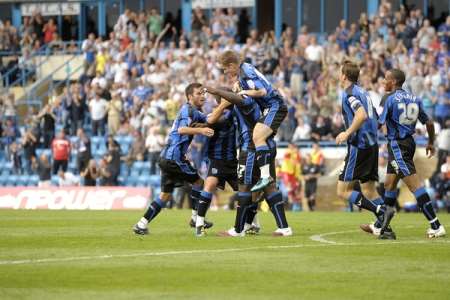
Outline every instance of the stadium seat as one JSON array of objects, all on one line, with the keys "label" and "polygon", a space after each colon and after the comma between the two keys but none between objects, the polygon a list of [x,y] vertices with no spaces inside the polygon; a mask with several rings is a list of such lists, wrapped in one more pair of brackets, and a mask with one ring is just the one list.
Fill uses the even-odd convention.
[{"label": "stadium seat", "polygon": [[59,179],[57,175],[52,175],[51,180],[51,184],[54,186],[58,186]]},{"label": "stadium seat", "polygon": [[16,186],[18,182],[18,176],[16,175],[9,175],[6,182],[7,186]]},{"label": "stadium seat", "polygon": [[150,186],[155,187],[159,186],[160,184],[160,176],[158,175],[151,175],[149,178],[149,182]]},{"label": "stadium seat", "polygon": [[149,178],[150,180],[149,176],[148,176],[142,175],[144,176],[139,176],[138,181],[138,186],[144,187],[148,187],[150,185],[149,182]]},{"label": "stadium seat", "polygon": [[28,186],[37,186],[39,181],[39,177],[36,175],[32,175],[28,177]]},{"label": "stadium seat", "polygon": [[29,175],[19,175],[21,176],[17,176],[17,182],[16,186],[26,186],[28,185],[28,181]]},{"label": "stadium seat", "polygon": [[135,175],[131,174],[126,178],[126,185],[129,186],[136,186],[138,180],[138,176],[133,176]]},{"label": "stadium seat", "polygon": [[7,176],[4,176],[0,174],[0,186],[5,186],[7,181]]}]

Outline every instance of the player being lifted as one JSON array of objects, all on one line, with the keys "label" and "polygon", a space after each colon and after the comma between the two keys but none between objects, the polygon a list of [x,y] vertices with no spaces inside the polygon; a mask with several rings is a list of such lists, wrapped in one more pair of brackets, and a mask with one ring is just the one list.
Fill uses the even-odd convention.
[{"label": "player being lifted", "polygon": [[208,168],[208,174],[205,180],[203,189],[201,192],[198,207],[198,214],[196,222],[196,236],[200,237],[205,235],[205,216],[217,187],[223,190],[227,181],[234,191],[238,191],[238,186],[236,170],[237,170],[236,147],[236,129],[232,112],[225,102],[220,102],[220,96],[217,100],[219,104],[207,118],[208,127],[214,128],[214,135],[209,138],[207,152],[207,156],[209,161]]},{"label": "player being lifted", "polygon": [[[191,164],[185,157],[189,146],[195,134],[200,134],[209,137],[214,136],[214,130],[208,127],[198,128],[189,127],[193,123],[206,123],[206,116],[200,111],[205,101],[205,96],[202,90],[202,85],[198,83],[192,83],[186,87],[185,92],[188,102],[184,104],[181,108],[170,132],[168,142],[161,154],[160,158],[161,180],[161,192],[158,198],[152,202],[142,218],[134,225],[133,230],[136,234],[148,234],[148,223],[154,219],[165,205],[171,198],[174,187],[182,186],[185,181],[192,184],[191,198],[193,205],[193,214],[191,222],[195,221],[197,213],[196,209],[200,194],[203,185],[203,181],[199,176]],[[204,223],[204,227],[211,227],[212,223]]]},{"label": "player being lifted", "polygon": [[238,95],[246,95],[254,99],[261,107],[263,112],[253,130],[252,138],[256,148],[256,161],[257,165],[260,169],[260,178],[256,184],[252,187],[251,191],[255,192],[263,189],[267,186],[274,182],[275,178],[272,178],[270,174],[270,159],[273,154],[267,142],[268,138],[275,135],[279,127],[287,114],[287,107],[283,99],[276,89],[274,89],[267,79],[251,64],[242,62],[238,54],[233,51],[225,51],[219,58],[219,62],[225,73],[232,81],[237,77],[242,89]]},{"label": "player being lifted", "polygon": [[[370,99],[366,91],[357,85],[360,71],[359,67],[354,63],[347,61],[341,67],[340,83],[344,91],[342,95],[342,114],[344,119],[346,130],[340,133],[336,138],[336,143],[341,144],[347,141],[348,151],[345,160],[344,168],[340,174],[337,186],[337,193],[339,197],[374,213],[377,219],[375,224],[361,226],[362,230],[378,235],[380,234],[382,217],[385,210],[382,200],[377,193],[375,184],[378,180],[378,155],[377,132],[378,128],[377,117]],[[354,190],[355,181],[360,181],[361,192]],[[395,236],[394,232],[388,231],[393,236]]]},{"label": "player being lifted", "polygon": [[[225,99],[235,105],[233,111],[237,119],[239,136],[238,139],[240,149],[239,154],[239,159],[238,176],[239,184],[238,203],[234,228],[233,228],[222,234],[226,236],[245,236],[245,223],[250,224],[256,213],[257,205],[254,201],[256,197],[250,190],[252,186],[259,177],[259,170],[255,164],[255,146],[252,138],[252,134],[257,123],[261,118],[261,112],[258,104],[252,98],[224,90],[210,87],[205,87],[205,91]],[[284,209],[284,203],[281,192],[276,189],[275,181],[273,179],[269,185],[263,188],[264,196],[269,205],[271,211],[275,218],[278,229],[273,234],[279,236],[288,236],[292,235],[292,231],[287,222]],[[267,143],[270,155],[267,158],[269,162],[269,175],[276,179],[275,172],[275,167],[276,145],[272,138],[268,138]]]},{"label": "player being lifted", "polygon": [[392,69],[386,72],[384,81],[386,94],[383,98],[381,103],[384,107],[379,122],[385,125],[387,133],[389,158],[388,159],[387,174],[385,182],[385,196],[386,210],[380,238],[389,238],[385,233],[385,229],[389,224],[394,214],[394,207],[397,195],[395,191],[399,180],[402,179],[417,200],[418,206],[427,219],[431,226],[426,233],[429,238],[435,238],[443,236],[447,233],[444,228],[440,223],[435,213],[429,196],[416,173],[415,167],[413,159],[416,147],[413,135],[415,131],[417,120],[426,125],[428,136],[428,143],[426,147],[426,153],[428,157],[433,156],[435,151],[434,144],[435,135],[433,122],[428,117],[424,111],[422,102],[415,96],[401,88],[406,78],[404,72],[398,69]]}]

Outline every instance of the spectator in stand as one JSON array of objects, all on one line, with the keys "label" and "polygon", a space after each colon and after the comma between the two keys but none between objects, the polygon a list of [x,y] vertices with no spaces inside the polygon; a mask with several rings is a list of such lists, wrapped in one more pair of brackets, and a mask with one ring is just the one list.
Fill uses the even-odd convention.
[{"label": "spectator in stand", "polygon": [[22,147],[24,152],[25,164],[25,171],[29,174],[31,174],[32,164],[33,159],[36,158],[36,150],[38,143],[38,138],[33,130],[33,128],[31,128],[27,130],[22,139]]},{"label": "spectator in stand", "polygon": [[120,96],[120,92],[115,90],[112,94],[112,98],[110,102],[108,104],[108,134],[112,135],[116,134],[120,127],[120,122],[122,110],[122,100]]},{"label": "spectator in stand", "polygon": [[38,158],[33,157],[32,160],[32,164],[33,168],[38,175],[39,179],[38,183],[38,187],[50,187],[51,185],[51,165],[46,154],[40,154],[42,155]]},{"label": "spectator in stand", "polygon": [[193,12],[192,22],[191,27],[192,27],[191,38],[199,37],[200,34],[202,30],[203,26],[208,26],[208,22],[204,14],[203,15],[203,11],[200,7],[196,7]]},{"label": "spectator in stand", "polygon": [[58,174],[60,167],[63,172],[67,172],[68,165],[68,161],[70,157],[71,147],[70,142],[66,139],[65,134],[63,130],[61,130],[52,142],[53,164],[53,173],[54,175]]},{"label": "spectator in stand", "polygon": [[332,138],[331,132],[332,133],[328,120],[326,121],[324,117],[319,115],[317,118],[316,122],[313,124],[311,132],[311,136],[315,141],[326,140],[331,140]]},{"label": "spectator in stand", "polygon": [[11,119],[6,119],[6,121],[3,128],[2,129],[2,137],[5,148],[6,151],[8,148],[20,135],[16,127]]},{"label": "spectator in stand", "polygon": [[98,172],[99,184],[101,186],[113,186],[112,181],[113,181],[111,172],[110,172],[108,164],[106,157],[104,158],[102,158],[99,163],[99,168]]},{"label": "spectator in stand", "polygon": [[156,8],[152,8],[150,11],[150,13],[147,21],[148,25],[148,31],[149,33],[155,35],[153,36],[158,36],[162,29],[162,23],[163,21],[161,16]]},{"label": "spectator in stand", "polygon": [[144,140],[140,131],[136,130],[133,133],[133,141],[129,151],[127,155],[123,157],[122,156],[122,160],[130,167],[135,161],[143,161],[146,150],[145,145],[145,140]]},{"label": "spectator in stand", "polygon": [[145,146],[148,152],[148,159],[150,163],[150,174],[155,176],[156,172],[157,166],[161,152],[165,144],[165,137],[161,128],[153,127],[148,131],[148,135],[145,142]]},{"label": "spectator in stand", "polygon": [[86,169],[91,158],[92,157],[91,152],[91,144],[90,140],[86,135],[83,129],[79,128],[77,131],[77,138],[78,138],[73,147],[74,150],[77,156],[77,168],[78,172],[81,172]]},{"label": "spectator in stand", "polygon": [[100,175],[95,160],[91,159],[86,167],[81,171],[80,176],[84,179],[83,181],[83,185],[86,186],[96,186],[96,180]]},{"label": "spectator in stand", "polygon": [[92,128],[92,134],[95,136],[103,136],[105,133],[105,119],[108,108],[108,102],[100,96],[99,92],[94,93],[94,98],[89,101],[89,108],[91,116]]},{"label": "spectator in stand", "polygon": [[9,161],[12,162],[13,166],[13,173],[17,175],[21,175],[23,172],[22,163],[19,145],[15,142],[14,142],[9,146],[8,157]]},{"label": "spectator in stand", "polygon": [[64,95],[65,99],[66,110],[67,112],[68,118],[67,120],[70,125],[70,131],[71,135],[75,135],[78,129],[83,127],[83,124],[85,116],[86,106],[84,98],[82,94],[81,87],[78,85],[74,85],[70,87],[71,91],[66,95]]},{"label": "spectator in stand", "polygon": [[107,173],[109,174],[107,182],[109,186],[117,186],[118,184],[118,178],[120,171],[120,148],[117,142],[110,136],[108,139],[108,153],[105,158],[106,164]]},{"label": "spectator in stand", "polygon": [[84,54],[84,73],[88,76],[92,76],[93,78],[95,71],[95,57],[96,53],[95,42],[95,36],[93,32],[88,35],[88,39],[84,40],[82,44],[82,50]]},{"label": "spectator in stand", "polygon": [[294,142],[309,140],[310,140],[311,136],[311,126],[310,128],[309,124],[305,123],[303,118],[302,117],[298,117],[300,118],[297,118],[297,126],[294,133],[293,138],[292,138]]},{"label": "spectator in stand", "polygon": [[7,120],[11,120],[15,126],[16,124],[17,113],[15,101],[15,97],[13,93],[9,93],[6,97],[3,102],[3,115],[6,121]]},{"label": "spectator in stand", "polygon": [[38,119],[43,120],[42,122],[43,144],[43,148],[50,148],[50,144],[53,139],[54,139],[55,131],[55,127],[56,117],[50,104],[48,104],[44,106],[44,107],[38,115]]},{"label": "spectator in stand", "polygon": [[310,211],[315,211],[316,201],[317,183],[319,178],[321,174],[321,166],[313,163],[311,157],[311,155],[307,155],[304,162],[302,166],[302,171],[304,182],[305,187],[304,188],[305,197],[307,201],[308,207]]},{"label": "spectator in stand", "polygon": [[58,186],[61,187],[66,187],[79,186],[80,184],[80,178],[72,173],[70,172],[66,172],[62,170],[61,169],[58,173]]},{"label": "spectator in stand", "polygon": [[44,38],[44,42],[45,44],[49,44],[53,39],[53,34],[56,33],[57,28],[54,22],[53,18],[50,18],[43,28]]}]

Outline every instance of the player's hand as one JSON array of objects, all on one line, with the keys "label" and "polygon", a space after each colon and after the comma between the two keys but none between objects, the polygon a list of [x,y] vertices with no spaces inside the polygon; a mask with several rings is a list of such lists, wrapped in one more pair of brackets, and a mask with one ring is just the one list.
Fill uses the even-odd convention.
[{"label": "player's hand", "polygon": [[336,140],[335,138],[337,144],[339,145],[346,142],[347,141],[349,136],[348,136],[347,132],[343,131],[345,132],[341,132],[336,138]]},{"label": "player's hand", "polygon": [[207,137],[212,137],[214,134],[214,130],[210,128],[206,127],[207,128],[202,128],[201,133],[203,135]]},{"label": "player's hand", "polygon": [[209,86],[204,86],[203,89],[203,93],[207,93],[214,94],[215,89]]},{"label": "player's hand", "polygon": [[430,157],[434,156],[435,152],[435,148],[433,144],[428,144],[426,147],[426,154],[428,158],[432,158]]},{"label": "player's hand", "polygon": [[241,91],[241,89],[239,81],[235,81],[237,82],[234,82],[232,89],[232,91],[236,93],[240,91]]}]

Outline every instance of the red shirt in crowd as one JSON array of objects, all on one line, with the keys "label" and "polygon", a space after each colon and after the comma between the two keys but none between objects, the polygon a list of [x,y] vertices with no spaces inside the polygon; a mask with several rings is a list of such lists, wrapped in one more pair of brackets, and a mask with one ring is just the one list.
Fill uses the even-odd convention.
[{"label": "red shirt in crowd", "polygon": [[55,160],[68,160],[70,155],[70,143],[68,140],[59,138],[55,138],[52,142],[52,146],[53,158]]}]

